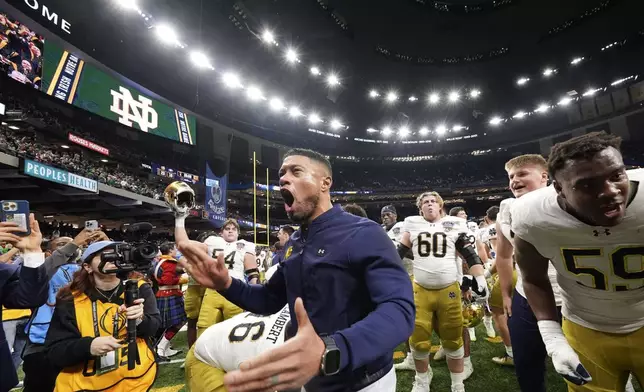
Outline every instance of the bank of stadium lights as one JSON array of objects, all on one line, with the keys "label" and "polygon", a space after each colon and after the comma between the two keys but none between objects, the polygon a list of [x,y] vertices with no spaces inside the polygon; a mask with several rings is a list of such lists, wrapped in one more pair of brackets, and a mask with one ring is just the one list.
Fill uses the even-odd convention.
[{"label": "bank of stadium lights", "polygon": [[550,105],[543,103],[542,102],[534,111],[537,113],[546,113],[551,107]]},{"label": "bank of stadium lights", "polygon": [[542,75],[547,78],[552,76],[556,74],[557,73],[557,69],[551,67],[547,67],[543,70]]},{"label": "bank of stadium lights", "polygon": [[310,124],[314,125],[319,123],[323,121],[322,120],[317,113],[310,113],[308,117],[308,120]]},{"label": "bank of stadium lights", "polygon": [[281,99],[277,97],[273,97],[269,102],[270,109],[276,112],[279,112],[285,109],[285,107],[284,103]]},{"label": "bank of stadium lights", "polygon": [[435,105],[439,103],[440,101],[440,95],[437,93],[430,93],[428,97],[428,100],[430,104]]},{"label": "bank of stadium lights", "polygon": [[470,91],[470,98],[474,99],[478,98],[481,94],[481,91],[477,89],[474,89]]},{"label": "bank of stadium lights", "polygon": [[638,77],[638,75],[631,75],[631,76],[624,78],[619,79],[612,82],[611,85],[613,87],[621,84],[627,81],[632,80],[636,80]]},{"label": "bank of stadium lights", "polygon": [[344,126],[340,120],[338,119],[333,119],[330,121],[330,125],[331,129],[336,130],[343,128]]},{"label": "bank of stadium lights", "polygon": [[382,133],[382,136],[386,138],[387,137],[391,135],[393,131],[390,127],[386,126],[388,127],[384,127],[381,133]]},{"label": "bank of stadium lights", "polygon": [[567,96],[560,99],[557,104],[560,106],[566,106],[570,104],[573,100],[573,98]]},{"label": "bank of stadium lights", "polygon": [[460,125],[455,125],[452,127],[452,131],[454,132],[458,132],[462,130],[467,129],[467,127]]},{"label": "bank of stadium lights", "polygon": [[411,95],[408,99],[408,101],[412,102],[416,102],[418,99],[418,98],[412,95],[412,97]]},{"label": "bank of stadium lights", "polygon": [[377,129],[369,127],[368,129],[367,127],[367,132],[370,133],[380,132]]},{"label": "bank of stadium lights", "polygon": [[435,131],[437,135],[444,135],[447,131],[447,126],[443,124],[441,124],[437,126]]},{"label": "bank of stadium lights", "polygon": [[272,31],[267,29],[265,30],[264,30],[261,36],[262,41],[263,41],[268,44],[278,45],[277,44],[276,40],[275,42],[275,37]]},{"label": "bank of stadium lights", "polygon": [[410,134],[410,130],[408,126],[401,126],[398,130],[398,134],[400,138],[405,138],[409,136]]},{"label": "bank of stadium lights", "polygon": [[200,68],[214,70],[214,68],[211,63],[207,56],[202,52],[194,50],[190,52],[190,58],[194,65]]},{"label": "bank of stadium lights", "polygon": [[524,111],[519,111],[513,115],[512,118],[517,119],[522,119],[528,115],[529,114]]},{"label": "bank of stadium lights", "polygon": [[295,118],[302,116],[303,116],[303,114],[300,109],[300,108],[296,106],[292,106],[289,110],[289,116]]},{"label": "bank of stadium lights", "polygon": [[386,101],[389,103],[393,103],[398,100],[398,96],[395,91],[391,91],[387,93],[386,97]]},{"label": "bank of stadium lights", "polygon": [[424,126],[420,128],[419,133],[421,136],[425,136],[429,134],[430,131],[429,130],[426,126]]},{"label": "bank of stadium lights", "polygon": [[175,29],[168,25],[163,23],[161,24],[155,25],[154,29],[157,36],[161,42],[169,45],[173,45],[178,47],[185,48],[185,45],[180,42],[178,35],[175,30]]},{"label": "bank of stadium lights", "polygon": [[285,54],[285,57],[286,61],[292,64],[300,63],[301,62],[299,58],[298,54],[296,50],[292,48],[288,48]]},{"label": "bank of stadium lights", "polygon": [[339,85],[340,85],[340,80],[338,76],[336,74],[332,73],[327,76],[326,82],[329,87],[335,87]]},{"label": "bank of stadium lights", "polygon": [[582,56],[583,57],[577,57],[572,59],[570,63],[572,65],[577,65],[581,63],[581,62],[585,60],[586,59]]},{"label": "bank of stadium lights", "polygon": [[265,98],[260,88],[256,86],[249,86],[246,90],[246,95],[249,100],[253,101],[257,101],[265,99]]},{"label": "bank of stadium lights", "polygon": [[522,86],[526,85],[530,80],[530,78],[526,77],[521,77],[517,79],[516,83],[517,85]]},{"label": "bank of stadium lights", "polygon": [[460,96],[459,92],[455,91],[451,91],[448,95],[448,101],[451,103],[455,103],[459,101],[460,97]]},{"label": "bank of stadium lights", "polygon": [[315,66],[312,66],[310,69],[310,73],[314,76],[320,76],[322,73],[319,67]]},{"label": "bank of stadium lights", "polygon": [[234,89],[243,87],[240,79],[238,75],[234,73],[230,72],[227,72],[222,75],[222,80],[224,84],[225,85],[229,88]]},{"label": "bank of stadium lights", "polygon": [[380,96],[379,92],[376,90],[370,90],[369,95],[370,98],[376,98]]},{"label": "bank of stadium lights", "polygon": [[493,126],[499,126],[502,122],[506,121],[504,119],[499,116],[494,116],[489,120],[489,124]]},{"label": "bank of stadium lights", "polygon": [[138,11],[140,10],[136,1],[132,0],[116,0],[117,5],[118,5],[122,8],[128,10],[134,10]]},{"label": "bank of stadium lights", "polygon": [[584,97],[591,97],[595,95],[595,94],[603,89],[599,88],[589,88],[589,89],[585,91],[582,95]]}]

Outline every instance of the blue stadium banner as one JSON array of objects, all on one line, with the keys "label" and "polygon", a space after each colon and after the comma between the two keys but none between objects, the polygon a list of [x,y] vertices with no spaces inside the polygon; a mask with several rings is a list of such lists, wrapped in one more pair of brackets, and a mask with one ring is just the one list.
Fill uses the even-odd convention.
[{"label": "blue stadium banner", "polygon": [[220,177],[215,176],[206,162],[206,207],[207,217],[215,227],[221,227],[226,219],[227,199],[227,175]]},{"label": "blue stadium banner", "polygon": [[25,158],[23,170],[24,174],[41,179],[72,187],[94,193],[98,193],[98,181],[81,176],[34,161],[26,159]]}]

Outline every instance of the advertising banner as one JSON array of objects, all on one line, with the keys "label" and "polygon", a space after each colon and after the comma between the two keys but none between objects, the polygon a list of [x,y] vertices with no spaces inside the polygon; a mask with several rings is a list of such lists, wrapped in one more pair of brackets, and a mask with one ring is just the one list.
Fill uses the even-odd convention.
[{"label": "advertising banner", "polygon": [[180,108],[173,107],[147,96],[136,88],[102,71],[90,63],[85,62],[82,58],[59,47],[50,41],[45,46],[42,73],[42,90],[49,95],[106,118],[148,133],[189,144],[196,144],[196,118],[183,112]]},{"label": "advertising banner", "polygon": [[82,146],[86,148],[107,156],[109,156],[109,149],[75,135],[69,132],[68,137],[69,141]]},{"label": "advertising banner", "polygon": [[60,184],[95,193],[98,193],[98,181],[81,176],[31,160],[25,159],[23,170],[24,174],[37,178]]},{"label": "advertising banner", "polygon": [[206,203],[205,208],[208,218],[215,227],[221,227],[226,219],[227,201],[227,175],[220,177],[215,176],[212,172],[208,164],[206,162]]}]

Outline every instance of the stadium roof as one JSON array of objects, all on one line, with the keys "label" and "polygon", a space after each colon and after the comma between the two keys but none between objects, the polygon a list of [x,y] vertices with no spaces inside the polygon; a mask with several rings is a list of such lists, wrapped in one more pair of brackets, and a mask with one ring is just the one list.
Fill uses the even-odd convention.
[{"label": "stadium roof", "polygon": [[[315,134],[320,146],[354,142],[355,138],[392,141],[421,140],[436,142],[478,135],[467,147],[481,147],[481,137],[494,133],[496,141],[544,133],[568,125],[562,98],[581,99],[584,93],[637,74],[643,64],[640,0],[544,0],[540,1],[516,0],[397,0],[355,0],[350,2],[337,0],[231,0],[213,1],[191,0],[122,0],[86,1],[42,0],[71,24],[71,35],[57,30],[45,18],[33,18],[95,59],[158,94],[190,110],[249,133],[284,144],[298,144]],[[7,0],[10,4],[29,15],[25,0]]]}]

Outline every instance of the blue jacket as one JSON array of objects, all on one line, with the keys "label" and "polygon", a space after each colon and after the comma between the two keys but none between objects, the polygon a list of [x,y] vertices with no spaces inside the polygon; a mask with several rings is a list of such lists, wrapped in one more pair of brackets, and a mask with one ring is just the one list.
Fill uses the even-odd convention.
[{"label": "blue jacket", "polygon": [[[310,319],[317,333],[333,337],[341,352],[341,370],[338,375],[328,377],[316,376],[306,386],[307,392],[324,391],[348,391],[361,389],[368,375],[390,370],[393,364],[393,350],[413,333],[415,310],[411,283],[392,242],[379,225],[372,221],[349,214],[337,206],[315,219],[310,226],[302,228],[294,233],[285,247],[285,260],[266,285],[250,285],[234,278],[230,287],[222,294],[233,303],[250,312],[266,315],[276,313],[288,302],[292,316],[295,299],[301,297]],[[298,325],[294,315],[291,319],[294,333]]]},{"label": "blue jacket", "polygon": [[281,249],[275,252],[271,261],[271,266],[281,263],[283,261],[285,249]]},{"label": "blue jacket", "polygon": [[49,285],[47,302],[35,311],[25,329],[29,339],[30,343],[44,345],[47,332],[49,328],[55,307],[56,301],[56,295],[61,288],[71,283],[73,274],[80,269],[80,265],[76,264],[67,264],[60,267],[49,281]]},{"label": "blue jacket", "polygon": [[[48,276],[44,264],[37,268],[21,267],[16,265],[4,264],[0,263],[0,304],[8,308],[35,308],[41,305],[46,301],[47,295],[47,286]],[[16,374],[8,345],[4,334],[4,330],[0,327],[0,392],[6,392],[18,384],[18,379]],[[0,306],[0,317],[2,312]]]}]

